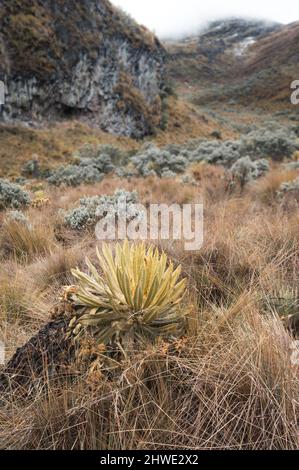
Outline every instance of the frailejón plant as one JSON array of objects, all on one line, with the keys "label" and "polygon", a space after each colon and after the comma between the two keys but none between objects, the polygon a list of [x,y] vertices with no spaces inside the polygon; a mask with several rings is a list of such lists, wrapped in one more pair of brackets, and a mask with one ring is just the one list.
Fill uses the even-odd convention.
[{"label": "frailej\u00f3n plant", "polygon": [[183,327],[186,311],[180,305],[186,289],[186,279],[180,279],[181,267],[174,268],[173,263],[169,261],[165,253],[160,254],[158,250],[152,247],[148,248],[143,243],[131,244],[127,241],[122,244],[116,244],[114,252],[109,245],[103,245],[101,254],[97,248],[97,256],[99,263],[100,271],[87,259],[86,262],[89,269],[89,274],[82,273],[78,268],[72,271],[78,282],[78,286],[72,290],[71,298],[74,308],[74,315],[69,326],[69,333],[73,338],[79,339],[87,329],[96,339],[98,343],[106,345],[113,342],[122,348],[125,343],[124,339],[129,337],[130,341],[147,337],[166,336],[179,333]]}]

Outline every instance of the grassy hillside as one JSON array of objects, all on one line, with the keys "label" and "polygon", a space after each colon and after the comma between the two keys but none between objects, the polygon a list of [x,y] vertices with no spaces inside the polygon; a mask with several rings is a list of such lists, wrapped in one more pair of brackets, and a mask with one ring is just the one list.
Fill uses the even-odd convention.
[{"label": "grassy hillside", "polygon": [[[238,103],[244,106],[263,107],[264,111],[292,109],[290,101],[290,84],[298,75],[298,36],[299,28],[298,23],[285,26],[277,25],[269,26],[258,23],[252,31],[252,25],[236,20],[237,25],[224,21],[220,30],[211,28],[197,37],[190,38],[178,43],[170,43],[166,45],[170,54],[169,73],[183,94],[201,104],[210,104],[224,102],[232,105]],[[255,32],[258,24],[259,28],[260,35]]]}]

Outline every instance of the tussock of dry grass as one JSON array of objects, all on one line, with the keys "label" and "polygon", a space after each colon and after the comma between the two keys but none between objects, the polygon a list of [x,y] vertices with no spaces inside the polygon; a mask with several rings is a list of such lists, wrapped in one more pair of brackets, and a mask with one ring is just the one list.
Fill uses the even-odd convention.
[{"label": "tussock of dry grass", "polygon": [[131,352],[131,358],[122,364],[113,382],[97,375],[80,376],[74,384],[46,392],[41,391],[35,400],[21,407],[17,402],[8,404],[1,417],[2,424],[0,438],[6,447],[57,449],[107,449],[180,449],[293,449],[297,447],[296,402],[298,395],[298,382],[295,370],[290,366],[289,349],[289,338],[277,318],[263,318],[247,298],[238,299],[230,309],[207,313],[198,324],[198,333],[196,337],[192,335],[168,348],[164,343],[143,351]]},{"label": "tussock of dry grass", "polygon": [[257,195],[260,199],[266,203],[271,203],[275,202],[277,192],[282,184],[286,182],[290,182],[294,180],[298,177],[298,172],[295,170],[282,170],[281,168],[277,168],[272,171],[264,177],[256,184],[255,191]]},{"label": "tussock of dry grass", "polygon": [[[188,319],[188,330],[184,338],[170,345],[164,342],[136,351],[128,351],[128,357],[111,375],[77,371],[76,379],[40,386],[35,397],[23,402],[13,395],[0,409],[0,447],[30,449],[182,449],[298,449],[298,414],[299,390],[298,367],[291,363],[291,338],[274,307],[269,305],[267,298],[282,286],[292,288],[299,284],[299,215],[297,210],[291,212],[276,199],[264,197],[265,188],[273,188],[290,175],[278,176],[273,170],[267,178],[251,186],[239,197],[228,193],[218,170],[209,166],[199,171],[198,186],[185,186],[174,180],[167,180],[167,184],[155,179],[124,181],[108,178],[98,185],[49,192],[50,204],[43,213],[31,210],[32,224],[44,216],[54,227],[54,233],[45,232],[47,251],[33,250],[33,255],[21,261],[12,257],[3,262],[2,284],[0,288],[1,338],[8,342],[9,354],[39,329],[40,323],[48,321],[50,309],[55,304],[61,286],[70,282],[69,270],[94,252],[95,236],[91,233],[72,233],[60,225],[57,237],[57,210],[73,208],[80,197],[98,194],[113,194],[116,188],[138,191],[142,202],[168,202],[205,201],[205,241],[201,251],[194,253],[185,252],[182,243],[159,242],[175,262],[180,262],[189,281],[189,297],[195,305]],[[31,298],[29,317],[37,322],[20,323],[20,318],[28,313],[27,307],[23,312],[23,288]],[[19,314],[7,320],[9,310]],[[20,246],[13,239],[11,248]]]},{"label": "tussock of dry grass", "polygon": [[15,256],[18,259],[25,261],[31,260],[41,255],[48,253],[53,245],[54,245],[53,230],[48,224],[39,224],[31,227],[15,221],[10,221],[3,224],[0,243],[2,251],[6,254]]},{"label": "tussock of dry grass", "polygon": [[84,256],[83,247],[79,245],[69,249],[65,248],[59,247],[52,251],[44,258],[42,258],[30,266],[30,273],[33,279],[33,282],[41,289],[46,288],[52,285],[57,286],[67,285],[72,283],[71,269],[73,269],[80,264]]}]

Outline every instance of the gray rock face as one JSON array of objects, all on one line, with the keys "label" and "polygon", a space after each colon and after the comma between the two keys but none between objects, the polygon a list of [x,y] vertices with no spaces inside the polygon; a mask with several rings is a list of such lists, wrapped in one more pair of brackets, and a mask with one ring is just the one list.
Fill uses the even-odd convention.
[{"label": "gray rock face", "polygon": [[[4,81],[6,89],[5,98],[5,105],[1,107],[0,120],[5,122],[18,121],[41,123],[45,120],[54,120],[74,118],[81,119],[110,132],[138,138],[150,133],[161,121],[161,95],[163,91],[165,51],[156,38],[125,15],[117,10],[106,0],[84,0],[80,2],[55,0],[40,2],[36,0],[25,0],[21,13],[14,0],[0,1],[1,10],[0,23],[0,79]],[[23,36],[17,37],[20,30]]]}]

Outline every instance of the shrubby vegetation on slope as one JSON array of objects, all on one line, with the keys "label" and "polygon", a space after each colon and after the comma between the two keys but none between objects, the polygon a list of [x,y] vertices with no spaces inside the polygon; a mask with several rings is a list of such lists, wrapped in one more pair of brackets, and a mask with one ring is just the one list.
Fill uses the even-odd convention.
[{"label": "shrubby vegetation on slope", "polygon": [[252,161],[249,156],[241,158],[235,162],[231,169],[231,173],[234,181],[238,181],[242,189],[245,185],[245,184],[257,179],[265,175],[269,170],[269,164],[268,160],[264,159],[253,161]]},{"label": "shrubby vegetation on slope", "polygon": [[109,152],[109,146],[105,151],[101,146],[97,147],[91,146],[84,146],[74,157],[75,163],[60,168],[53,172],[47,179],[50,184],[58,186],[62,185],[71,186],[78,186],[81,184],[90,184],[101,181],[105,175],[116,169],[112,161]]},{"label": "shrubby vegetation on slope", "polygon": [[146,177],[149,176],[158,176],[162,178],[175,175],[179,173],[183,173],[186,168],[188,161],[184,157],[179,154],[174,157],[168,149],[160,149],[151,144],[146,144],[143,148],[136,156],[132,157],[131,161],[140,176]]}]

